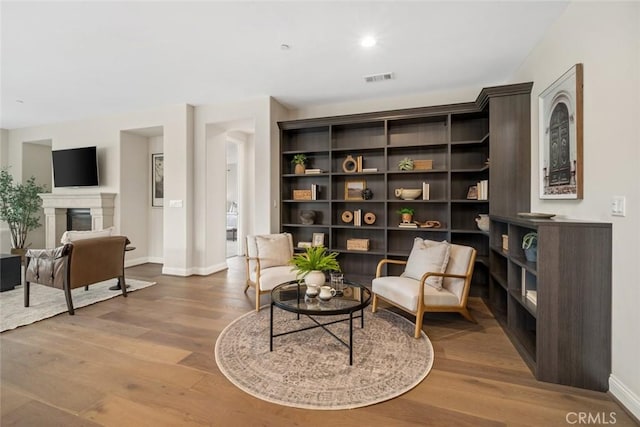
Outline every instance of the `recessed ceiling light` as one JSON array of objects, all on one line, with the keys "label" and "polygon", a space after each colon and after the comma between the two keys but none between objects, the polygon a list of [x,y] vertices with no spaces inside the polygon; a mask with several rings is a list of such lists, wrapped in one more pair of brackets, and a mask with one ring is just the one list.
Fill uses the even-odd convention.
[{"label": "recessed ceiling light", "polygon": [[377,42],[375,38],[372,36],[366,36],[362,38],[360,43],[362,47],[369,48],[375,46]]},{"label": "recessed ceiling light", "polygon": [[281,50],[288,50],[292,47],[288,44],[283,43],[283,44],[280,45]]},{"label": "recessed ceiling light", "polygon": [[20,99],[16,99],[15,102],[18,103],[23,104],[24,102],[24,101]]}]

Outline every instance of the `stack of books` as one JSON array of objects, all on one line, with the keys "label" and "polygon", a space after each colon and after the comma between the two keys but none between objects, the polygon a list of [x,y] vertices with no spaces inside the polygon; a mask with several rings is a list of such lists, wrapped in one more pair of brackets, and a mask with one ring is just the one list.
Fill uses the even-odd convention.
[{"label": "stack of books", "polygon": [[364,168],[363,167],[362,172],[378,172],[378,168]]},{"label": "stack of books", "polygon": [[317,200],[318,194],[320,191],[320,187],[316,184],[312,184],[311,187],[311,200]]},{"label": "stack of books", "polygon": [[418,228],[418,225],[415,223],[400,223],[399,226],[401,228]]},{"label": "stack of books", "polygon": [[425,200],[429,200],[430,195],[429,194],[429,184],[424,182],[422,184],[422,199]]},{"label": "stack of books", "polygon": [[527,300],[531,302],[532,304],[537,305],[537,291],[535,290],[527,290],[526,292],[526,296]]},{"label": "stack of books", "polygon": [[488,200],[488,180],[482,180],[477,183],[477,200]]},{"label": "stack of books", "polygon": [[314,168],[316,169],[305,169],[305,174],[320,174],[324,172],[322,169]]},{"label": "stack of books", "polygon": [[353,216],[354,226],[358,227],[362,226],[362,211],[361,209],[357,209],[353,211]]}]

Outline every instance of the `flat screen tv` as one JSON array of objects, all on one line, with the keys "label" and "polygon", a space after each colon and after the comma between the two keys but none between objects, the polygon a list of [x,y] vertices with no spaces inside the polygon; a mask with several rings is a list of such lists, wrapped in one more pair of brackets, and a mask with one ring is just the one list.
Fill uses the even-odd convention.
[{"label": "flat screen tv", "polygon": [[98,186],[98,178],[97,151],[95,146],[91,147],[86,147],[52,151],[52,159],[54,182],[54,187],[75,187]]}]

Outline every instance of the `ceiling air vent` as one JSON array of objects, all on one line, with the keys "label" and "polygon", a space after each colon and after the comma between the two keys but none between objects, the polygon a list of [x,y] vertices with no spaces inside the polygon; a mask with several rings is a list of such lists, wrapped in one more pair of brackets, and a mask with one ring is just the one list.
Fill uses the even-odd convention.
[{"label": "ceiling air vent", "polygon": [[391,72],[387,72],[389,73],[383,73],[371,75],[364,76],[364,79],[366,83],[380,82],[393,79],[395,75]]}]

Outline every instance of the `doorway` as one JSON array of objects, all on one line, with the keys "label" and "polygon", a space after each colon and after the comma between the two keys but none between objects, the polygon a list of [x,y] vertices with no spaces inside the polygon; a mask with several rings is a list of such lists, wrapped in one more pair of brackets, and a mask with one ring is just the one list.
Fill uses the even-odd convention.
[{"label": "doorway", "polygon": [[238,217],[239,213],[238,209],[239,203],[238,165],[238,144],[228,140],[226,143],[226,258],[234,257],[238,255]]}]

